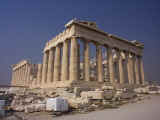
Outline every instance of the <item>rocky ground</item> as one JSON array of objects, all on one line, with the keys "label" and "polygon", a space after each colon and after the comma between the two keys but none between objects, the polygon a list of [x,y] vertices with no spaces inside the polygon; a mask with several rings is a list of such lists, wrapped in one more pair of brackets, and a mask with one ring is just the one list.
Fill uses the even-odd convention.
[{"label": "rocky ground", "polygon": [[[73,115],[73,117],[76,116],[82,116],[79,114],[83,114],[90,113],[87,115],[89,115],[93,113],[96,113],[92,111],[101,111],[105,109],[110,110],[115,109],[115,111],[119,110],[123,104],[134,103],[135,105],[142,101],[149,99],[151,94],[158,94],[158,96],[160,92],[158,86],[146,86],[132,89],[126,88],[115,88],[111,86],[104,86],[100,89],[84,88],[78,87],[72,88],[68,88],[46,89],[36,89],[20,91],[16,92],[12,101],[11,104],[10,108],[13,110],[12,114],[11,114],[4,118],[4,120],[37,120],[49,120],[54,118],[57,119],[61,119],[68,118],[69,115],[71,120]],[[48,98],[54,98],[57,97],[62,97],[62,98],[67,100],[69,105],[69,111],[65,112],[61,112],[47,111],[46,106],[46,102]],[[103,116],[105,119],[105,114]],[[63,116],[61,117],[56,117],[58,116]],[[100,115],[98,118],[101,117]],[[159,96],[158,99],[160,98]],[[113,111],[114,114],[114,110]]]},{"label": "rocky ground", "polygon": [[159,112],[160,110],[160,105],[159,103],[160,99],[160,95],[149,95],[151,96],[147,96],[142,100],[135,103],[126,104],[116,109],[109,109],[99,110],[87,113],[79,114],[81,113],[76,114],[68,113],[70,114],[65,114],[61,116],[56,116],[51,112],[39,112],[28,114],[26,114],[19,112],[14,115],[7,118],[4,120],[98,120],[98,119],[102,120],[106,120],[106,119],[110,120],[114,119],[112,120],[159,120],[160,116]]}]

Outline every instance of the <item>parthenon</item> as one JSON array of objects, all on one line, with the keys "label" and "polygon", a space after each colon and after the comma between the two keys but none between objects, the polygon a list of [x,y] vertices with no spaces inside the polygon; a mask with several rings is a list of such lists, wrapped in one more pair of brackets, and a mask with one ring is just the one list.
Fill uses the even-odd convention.
[{"label": "parthenon", "polygon": [[[33,65],[27,61],[22,61],[16,65],[12,65],[12,85],[20,85],[33,88],[45,88],[68,87],[77,84],[86,83],[90,84],[94,83],[101,84],[109,83],[113,85],[118,84],[131,84],[129,85],[139,84],[143,85],[145,83],[144,76],[143,59],[142,61],[143,54],[144,44],[137,41],[130,41],[111,34],[107,33],[103,31],[98,28],[95,22],[83,21],[74,19],[65,24],[65,30],[46,43],[43,52],[43,60],[42,64]],[[32,68],[28,67],[32,65]],[[31,68],[33,72],[31,73]]]}]

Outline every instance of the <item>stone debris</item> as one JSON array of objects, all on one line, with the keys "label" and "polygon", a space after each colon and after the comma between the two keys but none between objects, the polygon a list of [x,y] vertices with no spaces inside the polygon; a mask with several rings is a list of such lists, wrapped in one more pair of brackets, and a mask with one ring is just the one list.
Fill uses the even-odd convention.
[{"label": "stone debris", "polygon": [[82,92],[81,95],[82,98],[97,99],[104,99],[104,91],[99,91],[95,90],[97,91],[92,91]]},{"label": "stone debris", "polygon": [[31,91],[27,91],[22,94],[17,93],[14,97],[12,101],[11,106],[12,110],[16,111],[17,112],[23,112],[27,114],[29,113],[40,112],[52,112],[56,116],[64,114],[64,111],[56,111],[55,109],[49,110],[47,108],[47,99],[54,99],[59,97],[66,100],[68,104],[68,111],[72,113],[86,113],[97,110],[102,109],[106,109],[117,108],[122,105],[128,103],[133,103],[141,101],[145,99],[149,99],[148,95],[154,93],[158,94],[160,87],[154,86],[148,86],[131,89],[127,88],[116,88],[109,86],[103,86],[102,89],[93,89],[80,87],[70,88],[62,88],[54,89],[50,90],[47,94],[48,89],[44,90],[38,89],[40,90],[32,93],[32,89]]},{"label": "stone debris", "polygon": [[46,104],[29,104],[31,105],[26,105],[24,108],[25,113],[29,113],[36,112],[45,111],[46,107]]},{"label": "stone debris", "polygon": [[72,99],[74,98],[69,98],[68,101],[70,107],[74,109],[83,108],[89,105],[90,103],[90,99],[85,98],[87,99],[83,98],[78,98]]}]

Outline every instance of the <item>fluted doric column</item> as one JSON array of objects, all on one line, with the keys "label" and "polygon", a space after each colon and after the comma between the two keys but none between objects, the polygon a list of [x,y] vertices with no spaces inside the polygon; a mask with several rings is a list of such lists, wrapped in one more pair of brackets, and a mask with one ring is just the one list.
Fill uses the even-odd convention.
[{"label": "fluted doric column", "polygon": [[86,81],[90,81],[90,62],[89,57],[90,59],[89,54],[89,42],[88,41],[84,41],[84,77]]},{"label": "fluted doric column", "polygon": [[17,81],[17,85],[21,84],[20,83],[20,70],[21,69],[17,68],[18,72],[17,70],[17,79],[18,77]]},{"label": "fluted doric column", "polygon": [[120,84],[124,84],[125,83],[124,70],[123,62],[123,58],[121,54],[121,51],[119,51],[119,63],[118,61],[119,65],[119,74]]},{"label": "fluted doric column", "polygon": [[12,67],[12,77],[11,84],[14,85],[15,81],[15,72]]},{"label": "fluted doric column", "polygon": [[53,78],[53,74],[54,60],[54,48],[51,48],[49,51],[48,65],[47,78],[47,83],[51,84],[50,83],[54,80],[52,80]]},{"label": "fluted doric column", "polygon": [[42,76],[42,64],[38,64],[37,79],[37,83],[40,88]]},{"label": "fluted doric column", "polygon": [[69,62],[69,51],[68,47],[69,43],[68,45],[68,40],[65,40],[63,44],[63,50],[62,63],[62,70],[61,74],[62,72],[61,79],[62,81],[69,80],[69,64],[68,66]]},{"label": "fluted doric column", "polygon": [[79,72],[78,69],[78,51],[77,53],[78,49],[78,46],[76,37],[72,37],[71,40],[71,46],[70,53],[71,51],[70,58],[70,71],[69,75],[70,73],[69,77],[70,75],[70,79],[71,81],[75,81],[79,80],[78,73]]},{"label": "fluted doric column", "polygon": [[129,54],[128,59],[128,70],[129,74],[128,72],[129,77],[128,75],[129,80],[129,84],[134,84],[135,78],[135,71],[134,67],[135,69],[134,65],[135,59],[133,54]]},{"label": "fluted doric column", "polygon": [[131,65],[132,69],[132,75],[133,79],[132,84],[136,84],[136,80],[135,69],[135,60],[136,62],[135,54],[133,54],[132,57],[132,67]]},{"label": "fluted doric column", "polygon": [[19,68],[19,84],[21,87],[22,83],[22,70],[20,66]]},{"label": "fluted doric column", "polygon": [[42,84],[46,83],[47,78],[47,74],[48,60],[48,51],[44,52],[43,60],[42,73]]},{"label": "fluted doric column", "polygon": [[78,75],[79,80],[80,78],[81,73],[80,68],[81,70],[80,65],[80,44],[78,42],[77,46],[78,44],[77,56],[78,68],[78,72],[79,70]]},{"label": "fluted doric column", "polygon": [[15,73],[15,85],[17,82],[18,76],[17,78],[18,74],[17,75],[18,72],[16,68]]},{"label": "fluted doric column", "polygon": [[29,81],[30,69],[30,64],[27,64],[26,77],[26,85],[29,86]]},{"label": "fluted doric column", "polygon": [[128,76],[128,80],[129,84],[132,84],[132,72],[131,63],[132,63],[130,54],[128,52],[127,55],[127,66]]},{"label": "fluted doric column", "polygon": [[17,70],[14,70],[14,85],[15,85],[17,78]]},{"label": "fluted doric column", "polygon": [[26,86],[26,63],[24,66],[24,86]]},{"label": "fluted doric column", "polygon": [[55,54],[54,67],[54,74],[53,78],[54,76],[54,81],[60,81],[60,68],[61,64],[60,66],[61,62],[61,54],[60,45],[57,45],[56,47]]},{"label": "fluted doric column", "polygon": [[96,63],[97,67],[97,75],[98,79],[96,79],[100,82],[104,82],[103,77],[103,70],[102,57],[102,50],[101,45],[100,47],[97,43],[96,46],[96,57],[97,65]]},{"label": "fluted doric column", "polygon": [[107,57],[108,61],[107,59],[109,67],[109,72],[110,82],[113,83],[115,82],[115,77],[114,68],[113,57],[112,48],[111,47],[107,47]]},{"label": "fluted doric column", "polygon": [[15,84],[17,84],[18,78],[18,70],[16,68],[16,71],[15,75],[16,73]]},{"label": "fluted doric column", "polygon": [[25,70],[26,68],[25,73],[25,86],[28,86],[28,78],[29,68],[29,64],[27,62],[26,66]]},{"label": "fluted doric column", "polygon": [[24,87],[25,85],[25,65],[23,65],[22,68],[22,83]]},{"label": "fluted doric column", "polygon": [[144,70],[143,63],[142,56],[139,57],[140,70],[141,82],[143,84],[145,84],[144,75]]},{"label": "fluted doric column", "polygon": [[138,56],[135,56],[135,72],[136,80],[136,84],[140,84],[140,71],[139,67]]},{"label": "fluted doric column", "polygon": [[115,56],[114,67],[115,71],[114,69],[115,75],[115,83],[120,83],[120,78],[119,65],[119,56],[120,58],[119,50],[116,48],[114,48],[116,57]]}]

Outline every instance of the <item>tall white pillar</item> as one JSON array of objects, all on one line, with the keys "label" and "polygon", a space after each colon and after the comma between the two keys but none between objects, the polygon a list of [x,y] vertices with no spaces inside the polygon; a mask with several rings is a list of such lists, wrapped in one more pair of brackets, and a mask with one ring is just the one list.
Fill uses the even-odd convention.
[{"label": "tall white pillar", "polygon": [[68,44],[68,40],[65,40],[63,43],[63,50],[62,63],[62,71],[61,74],[62,72],[61,79],[62,81],[69,80],[69,53]]},{"label": "tall white pillar", "polygon": [[123,58],[121,54],[121,51],[119,51],[119,72],[120,84],[124,84],[125,83],[124,70],[123,62]]},{"label": "tall white pillar", "polygon": [[142,57],[141,55],[139,58],[140,67],[140,71],[141,81],[144,86],[145,83],[144,74],[144,70]]},{"label": "tall white pillar", "polygon": [[114,68],[113,57],[112,48],[111,47],[107,47],[107,55],[109,67],[109,72],[110,82],[113,83],[115,82],[115,77]]},{"label": "tall white pillar", "polygon": [[49,51],[48,65],[47,78],[47,83],[51,84],[50,83],[54,80],[52,80],[53,78],[53,74],[54,60],[54,51],[52,47]]},{"label": "tall white pillar", "polygon": [[97,75],[98,78],[99,83],[100,82],[104,82],[103,75],[103,70],[102,57],[102,50],[101,45],[100,47],[97,43],[96,48],[96,55],[97,67],[97,71],[98,77]]},{"label": "tall white pillar", "polygon": [[89,52],[89,42],[88,41],[84,41],[84,77],[86,81],[90,81],[90,65]]},{"label": "tall white pillar", "polygon": [[47,79],[47,74],[48,60],[48,51],[46,51],[44,52],[43,61],[42,74],[42,84],[45,84]]},{"label": "tall white pillar", "polygon": [[54,81],[60,81],[60,68],[61,64],[60,66],[61,62],[61,54],[60,45],[57,45],[56,47],[55,54],[54,67]]},{"label": "tall white pillar", "polygon": [[79,73],[78,68],[78,51],[77,53],[78,49],[78,46],[76,37],[72,37],[71,40],[71,48],[70,53],[71,51],[70,58],[70,76],[69,74],[70,78],[71,81],[75,81],[79,80],[78,75],[78,71]]}]

